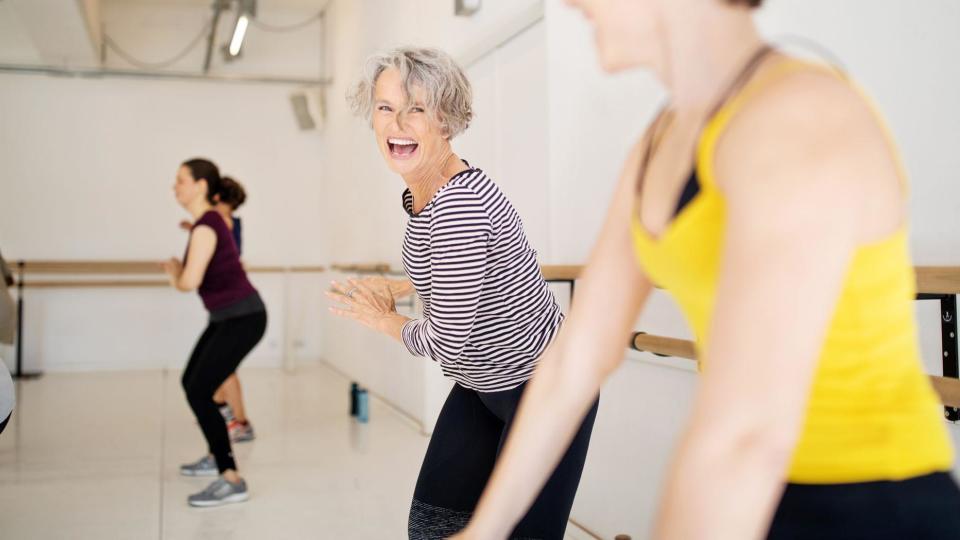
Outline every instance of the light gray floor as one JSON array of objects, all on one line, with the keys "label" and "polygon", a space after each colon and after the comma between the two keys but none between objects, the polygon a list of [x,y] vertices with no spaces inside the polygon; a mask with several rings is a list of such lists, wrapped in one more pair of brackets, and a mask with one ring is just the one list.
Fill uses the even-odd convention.
[{"label": "light gray floor", "polygon": [[202,511],[186,506],[186,495],[203,488],[210,479],[183,478],[178,473],[178,464],[201,457],[206,448],[179,386],[179,372],[168,371],[53,374],[18,384],[19,407],[0,440],[0,539],[127,539],[406,539],[406,519],[410,497],[428,440],[414,425],[378,401],[371,401],[371,423],[359,426],[348,415],[348,381],[324,366],[300,367],[294,374],[272,369],[240,370],[256,441],[234,445],[239,467],[251,486],[250,502]]}]

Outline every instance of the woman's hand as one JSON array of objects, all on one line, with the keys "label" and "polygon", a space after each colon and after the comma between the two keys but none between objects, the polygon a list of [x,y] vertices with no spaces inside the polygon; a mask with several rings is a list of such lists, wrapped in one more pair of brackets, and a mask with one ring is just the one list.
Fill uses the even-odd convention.
[{"label": "woman's hand", "polygon": [[343,307],[331,307],[329,311],[338,316],[355,320],[375,330],[401,340],[400,332],[403,326],[409,319],[397,313],[394,298],[385,279],[381,282],[370,281],[369,277],[367,280],[350,279],[346,285],[335,281],[331,282],[332,290],[326,292],[327,297],[339,303]]},{"label": "woman's hand", "polygon": [[371,276],[360,279],[359,281],[374,290],[381,290],[386,288],[395,300],[403,298],[409,295],[414,291],[411,282],[406,279],[391,279],[381,276]]},{"label": "woman's hand", "polygon": [[161,265],[164,271],[170,278],[177,279],[181,275],[183,270],[183,266],[180,260],[172,256],[170,259],[161,263]]}]

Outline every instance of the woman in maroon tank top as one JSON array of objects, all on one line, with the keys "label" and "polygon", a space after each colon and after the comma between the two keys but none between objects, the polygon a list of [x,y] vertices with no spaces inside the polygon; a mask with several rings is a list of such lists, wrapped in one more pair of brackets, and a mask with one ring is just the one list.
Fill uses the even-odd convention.
[{"label": "woman in maroon tank top", "polygon": [[195,462],[180,466],[181,474],[188,476],[220,476],[203,491],[188,497],[190,506],[204,507],[244,501],[249,497],[246,483],[238,474],[225,423],[213,398],[215,393],[264,335],[267,319],[265,307],[257,291],[248,280],[230,229],[213,205],[222,180],[216,165],[205,159],[193,159],[183,163],[179,169],[174,189],[178,203],[191,214],[194,221],[183,262],[174,258],[163,264],[173,287],[184,292],[197,290],[210,316],[208,325],[195,346],[182,377],[182,382],[189,404],[195,415],[208,445],[208,453]]}]

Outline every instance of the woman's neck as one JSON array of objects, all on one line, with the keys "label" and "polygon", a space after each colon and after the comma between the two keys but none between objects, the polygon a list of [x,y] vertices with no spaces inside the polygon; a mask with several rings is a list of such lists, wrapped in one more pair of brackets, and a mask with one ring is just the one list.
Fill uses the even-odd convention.
[{"label": "woman's neck", "polygon": [[195,221],[208,211],[212,209],[212,205],[209,204],[209,202],[202,198],[192,201],[186,205],[186,210],[188,211]]},{"label": "woman's neck", "polygon": [[224,221],[227,224],[228,228],[232,230],[234,226],[234,220],[232,214],[232,209],[224,208],[218,205],[214,208]]},{"label": "woman's neck", "polygon": [[[749,11],[723,6],[716,6],[701,10],[688,10],[684,13],[674,15],[686,19],[672,24],[667,24],[664,33],[665,48],[661,65],[657,67],[658,75],[666,86],[673,105],[677,110],[707,114],[723,97],[724,93],[742,68],[764,44],[757,31]],[[691,24],[691,16],[696,18],[696,24]]]},{"label": "woman's neck", "polygon": [[413,197],[413,205],[414,213],[420,212],[440,189],[455,175],[468,168],[456,154],[449,150],[439,159],[415,172],[403,176],[405,182]]}]

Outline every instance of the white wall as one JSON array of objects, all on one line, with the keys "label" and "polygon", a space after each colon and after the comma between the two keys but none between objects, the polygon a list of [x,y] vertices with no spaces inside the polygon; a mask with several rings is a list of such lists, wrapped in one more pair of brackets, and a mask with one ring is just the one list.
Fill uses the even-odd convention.
[{"label": "white wall", "polygon": [[[317,133],[298,131],[288,100],[289,86],[113,79],[66,79],[41,76],[0,75],[0,238],[3,254],[10,259],[78,259],[159,260],[182,254],[187,236],[176,225],[186,215],[173,198],[172,186],[179,163],[193,156],[208,156],[244,184],[250,197],[239,213],[244,218],[244,260],[251,265],[319,264],[327,259],[320,231],[325,225],[319,210],[324,195],[322,181],[322,147]],[[121,290],[102,291],[28,291],[26,361],[32,369],[146,368],[183,365],[186,353],[202,328],[203,309],[194,295],[180,295],[170,290]],[[278,365],[283,344],[285,306],[281,276],[253,275],[271,310],[270,333],[254,354],[251,364]],[[306,311],[296,307],[299,319],[291,317],[300,334],[290,338],[300,343],[297,355],[316,358],[320,353],[319,316],[321,301]],[[299,298],[309,298],[322,281],[315,275]],[[168,339],[151,338],[150,328],[167,333]]]}]

